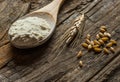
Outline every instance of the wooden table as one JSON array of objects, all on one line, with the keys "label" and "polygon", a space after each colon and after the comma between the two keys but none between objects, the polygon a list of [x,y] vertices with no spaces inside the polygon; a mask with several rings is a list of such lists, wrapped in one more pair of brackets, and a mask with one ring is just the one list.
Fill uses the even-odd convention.
[{"label": "wooden table", "polygon": [[[11,24],[20,17],[30,12],[40,8],[46,5],[52,1],[53,0],[0,0],[0,58],[1,56],[0,61],[2,61],[2,63],[0,62],[1,66],[3,66],[0,71],[0,82],[120,82],[120,26],[119,28],[120,20],[120,0],[66,0],[66,1],[61,9],[58,17],[58,21],[56,29],[52,37],[48,42],[43,45],[33,49],[25,50],[21,50],[11,47],[7,36],[7,31]],[[59,38],[66,30],[72,26],[72,23],[77,16],[79,16],[79,12],[85,12],[88,17],[88,18],[86,22],[84,34],[82,40],[83,42],[87,33],[89,33],[92,35],[93,39],[98,32],[99,32],[99,27],[102,25],[106,25],[108,28],[108,32],[112,33],[113,39],[117,40],[118,46],[117,47],[116,53],[107,55],[104,55],[103,53],[97,54],[92,53],[94,52],[88,52],[84,49],[84,54],[82,58],[78,60],[76,57],[77,52],[83,48],[79,44],[75,49],[69,48],[68,48],[59,55],[55,53],[53,53],[53,50],[56,45],[56,43]],[[84,65],[81,69],[78,65],[78,61],[82,60],[84,64]]]}]

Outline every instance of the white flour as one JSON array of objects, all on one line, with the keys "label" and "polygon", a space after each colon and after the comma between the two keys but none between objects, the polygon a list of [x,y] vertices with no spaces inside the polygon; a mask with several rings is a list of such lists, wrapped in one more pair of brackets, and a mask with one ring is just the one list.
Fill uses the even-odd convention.
[{"label": "white flour", "polygon": [[13,24],[9,30],[8,34],[9,34],[11,38],[11,42],[12,41],[16,39],[18,39],[18,38],[23,40],[23,42],[27,42],[28,41],[29,43],[29,39],[30,41],[32,37],[33,38],[37,40],[38,42],[46,37],[49,33],[51,29],[49,23],[48,25],[47,21],[41,18],[37,17],[27,17],[27,18],[19,20],[14,23]]}]

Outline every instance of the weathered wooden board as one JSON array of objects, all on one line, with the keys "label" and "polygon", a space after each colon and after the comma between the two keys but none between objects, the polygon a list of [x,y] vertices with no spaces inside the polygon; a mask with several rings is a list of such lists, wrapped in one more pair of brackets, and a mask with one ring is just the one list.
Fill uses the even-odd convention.
[{"label": "weathered wooden board", "polygon": [[[4,61],[4,63],[0,66],[6,65],[0,70],[0,82],[54,82],[106,82],[120,82],[120,35],[120,30],[119,26],[120,22],[120,1],[118,0],[66,0],[63,6],[60,11],[60,13],[58,17],[58,21],[56,29],[54,34],[48,42],[43,45],[33,49],[24,50],[20,50],[10,46],[10,44],[7,37],[7,31],[11,24],[20,17],[30,12],[38,9],[46,5],[52,1],[53,0],[0,0],[0,55],[0,61]],[[56,43],[60,36],[71,26],[73,21],[79,14],[79,12],[85,12],[88,17],[85,28],[84,33],[82,40],[83,42],[87,33],[91,33],[93,40],[95,36],[99,31],[99,26],[104,25],[108,26],[108,31],[112,33],[113,38],[118,41],[118,45],[116,49],[116,53],[108,55],[104,55],[103,53],[99,54],[95,54],[92,52],[88,52],[81,47],[80,44],[75,49],[69,48],[66,49],[62,54],[58,55],[57,53],[52,53],[54,52],[53,50],[56,45]],[[77,61],[76,55],[79,50],[83,50],[84,52],[84,56],[79,60],[83,60],[84,65],[83,69],[78,66],[79,59]],[[6,58],[3,60],[1,58],[4,58],[2,57]]]}]

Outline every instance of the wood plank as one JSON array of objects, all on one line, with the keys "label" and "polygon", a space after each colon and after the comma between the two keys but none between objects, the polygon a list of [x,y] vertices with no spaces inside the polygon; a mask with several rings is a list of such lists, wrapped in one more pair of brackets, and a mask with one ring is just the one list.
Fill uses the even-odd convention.
[{"label": "wood plank", "polygon": [[13,22],[19,17],[25,14],[27,11],[29,7],[29,3],[24,3],[23,5],[23,2],[19,0],[13,1],[15,0],[3,0],[5,1],[1,1],[0,4],[0,9],[1,7],[0,12],[0,21],[1,19],[0,24],[0,68],[2,67],[11,60],[13,55],[11,55],[13,54],[9,52],[11,52],[11,48],[9,44],[8,45],[9,41],[10,40],[6,40],[7,36],[7,31],[9,28],[9,27],[12,23]]},{"label": "wood plank", "polygon": [[[105,68],[103,68],[100,72],[95,75],[95,77],[92,78],[92,79],[90,79],[90,82],[102,82],[102,81],[105,81],[106,80],[108,75],[110,75],[113,74],[113,71],[115,71],[118,67],[120,67],[120,62],[118,62],[120,60],[120,55],[119,54],[120,54],[120,50],[119,50],[119,52],[116,53],[117,54],[117,57],[114,58],[112,60],[109,61],[110,63],[107,66],[105,66]],[[119,78],[118,79],[116,82],[120,81]],[[120,48],[119,48],[120,49]]]},{"label": "wood plank", "polygon": [[[69,48],[66,49],[63,53],[59,55],[55,53],[53,53],[53,48],[57,45],[55,44],[58,39],[72,24],[74,20],[79,14],[80,13],[75,11],[78,11],[87,12],[86,14],[89,18],[86,22],[85,31],[83,37],[83,42],[87,33],[90,33],[94,39],[95,35],[97,34],[99,29],[98,27],[101,25],[105,25],[108,27],[108,31],[112,33],[112,36],[116,36],[113,38],[116,39],[118,43],[118,45],[120,44],[120,40],[119,36],[120,32],[119,25],[120,20],[119,15],[120,11],[119,6],[120,8],[120,1],[118,0],[88,0],[74,0],[66,1],[62,8],[58,17],[59,18],[58,22],[57,27],[54,34],[50,40],[48,42],[41,46],[33,49],[24,50],[20,50],[15,48],[8,48],[9,44],[6,45],[5,41],[7,40],[6,28],[8,28],[14,20],[15,20],[24,14],[28,11],[29,3],[30,1],[31,3],[31,8],[29,8],[29,11],[32,11],[42,7],[43,6],[47,4],[51,1],[46,0],[42,0],[28,1],[23,2],[20,0],[16,0],[16,2],[14,2],[14,0],[12,0],[12,1],[9,5],[13,4],[20,5],[24,5],[23,8],[18,9],[17,15],[15,12],[13,16],[12,14],[11,21],[9,24],[8,22],[3,25],[1,24],[5,21],[9,19],[8,18],[5,14],[4,16],[5,20],[0,21],[0,26],[2,26],[0,31],[2,31],[3,27],[3,26],[8,25],[1,34],[2,34],[1,38],[2,38],[0,46],[1,45],[2,45],[1,50],[4,46],[4,54],[6,50],[11,56],[12,53],[13,57],[13,60],[8,63],[2,70],[0,70],[1,75],[6,78],[0,78],[0,80],[4,80],[14,82],[37,82],[35,81],[42,82],[82,82],[95,81],[99,82],[104,81],[108,81],[112,77],[114,78],[117,77],[119,81],[119,74],[115,73],[115,75],[114,76],[108,76],[114,73],[111,72],[113,71],[119,68],[120,63],[118,62],[119,58],[119,54],[120,50],[118,49],[115,54],[105,55],[102,53],[97,55],[91,52],[88,52],[84,50],[81,46],[77,46],[75,49]],[[80,60],[83,60],[84,66],[83,68],[79,68],[78,64],[79,60],[78,61],[75,56],[80,49],[84,51],[84,55]],[[2,2],[0,2],[0,4],[8,5],[7,4],[5,3],[10,1],[10,0],[6,0]],[[9,8],[5,8],[9,15],[9,11],[7,9]],[[0,5],[3,9],[4,8],[6,7]],[[10,6],[11,9],[14,9],[13,5],[12,7]],[[1,17],[1,12],[0,15]]]}]

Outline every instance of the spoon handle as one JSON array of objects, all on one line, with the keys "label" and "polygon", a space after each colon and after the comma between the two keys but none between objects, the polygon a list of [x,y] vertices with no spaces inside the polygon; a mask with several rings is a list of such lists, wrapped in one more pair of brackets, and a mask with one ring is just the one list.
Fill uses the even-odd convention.
[{"label": "spoon handle", "polygon": [[39,12],[37,13],[41,12],[45,12],[52,15],[56,23],[57,17],[57,15],[60,7],[65,0],[53,0],[51,3],[44,7],[36,11],[33,12]]}]

